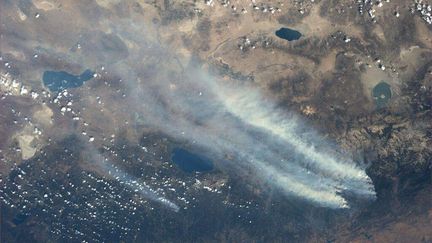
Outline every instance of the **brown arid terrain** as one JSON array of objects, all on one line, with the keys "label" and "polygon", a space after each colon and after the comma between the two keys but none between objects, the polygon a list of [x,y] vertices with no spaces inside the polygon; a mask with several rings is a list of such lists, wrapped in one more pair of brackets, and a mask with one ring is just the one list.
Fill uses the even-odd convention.
[{"label": "brown arid terrain", "polygon": [[[417,0],[359,1],[347,0],[201,0],[95,0],[0,0],[0,128],[1,242],[432,242],[432,31],[431,2]],[[164,120],[151,119],[136,106],[146,102],[140,92],[147,93],[156,100],[166,96],[173,97],[160,106],[177,112],[177,97],[166,95],[183,90],[181,84],[188,75],[199,76],[202,71],[222,83],[251,86],[259,90],[279,109],[296,115],[305,125],[316,131],[352,157],[371,179],[377,198],[369,202],[353,199],[355,206],[346,211],[310,206],[303,213],[298,198],[288,199],[267,183],[254,178],[254,173],[246,172],[237,174],[220,166],[210,173],[187,174],[170,164],[172,150],[179,146],[193,146],[196,139],[180,139],[162,129]],[[183,208],[178,213],[166,212],[126,190],[118,189],[125,185],[118,178],[88,161],[93,155],[85,150],[88,145],[111,159],[114,165],[151,186],[161,187],[162,195],[175,200]],[[53,92],[44,81],[44,72],[52,70],[82,76],[88,69],[93,77],[78,87]],[[278,37],[274,33],[284,26],[302,33],[300,39],[289,41]],[[106,211],[119,206],[120,212],[89,216],[92,204]],[[376,94],[376,87],[384,82],[392,95]],[[191,81],[186,89],[199,92],[201,87]],[[53,194],[37,192],[36,185],[53,190]],[[87,202],[81,205],[74,193],[83,197]],[[153,87],[159,88],[160,94],[146,91]],[[227,152],[222,160],[230,160],[233,155]],[[64,207],[63,198],[73,196]],[[97,230],[87,225],[102,224]]]}]

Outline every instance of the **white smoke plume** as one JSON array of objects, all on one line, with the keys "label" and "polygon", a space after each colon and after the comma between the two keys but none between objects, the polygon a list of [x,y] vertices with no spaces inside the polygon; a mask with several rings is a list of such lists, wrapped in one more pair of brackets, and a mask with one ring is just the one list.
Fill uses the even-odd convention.
[{"label": "white smoke plume", "polygon": [[[351,192],[361,196],[374,197],[375,195],[371,181],[362,168],[357,167],[349,156],[337,153],[337,148],[321,138],[314,132],[301,125],[301,119],[278,108],[255,88],[248,84],[239,85],[216,79],[197,69],[190,68],[187,75],[173,83],[168,79],[158,77],[154,80],[146,80],[136,84],[133,78],[129,81],[135,92],[129,96],[128,103],[133,110],[143,116],[144,124],[178,139],[192,143],[213,156],[216,161],[221,161],[221,168],[232,171],[252,170],[262,180],[278,187],[288,194],[304,198],[319,205],[335,208],[349,207],[347,201],[341,196],[341,192]],[[229,160],[222,159],[228,156]]]}]

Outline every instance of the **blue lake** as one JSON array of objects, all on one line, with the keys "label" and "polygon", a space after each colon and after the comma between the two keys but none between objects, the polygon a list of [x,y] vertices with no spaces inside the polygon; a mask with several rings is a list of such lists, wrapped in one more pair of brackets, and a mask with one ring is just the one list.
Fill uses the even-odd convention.
[{"label": "blue lake", "polygon": [[182,148],[174,148],[172,154],[172,161],[182,170],[186,172],[204,172],[213,170],[213,162],[209,159],[203,156],[192,153]]},{"label": "blue lake", "polygon": [[73,75],[67,72],[63,71],[45,71],[43,75],[43,83],[49,90],[53,92],[58,92],[70,88],[76,88],[82,86],[84,82],[89,80],[93,77],[94,73],[90,70],[86,70],[80,75]]},{"label": "blue lake", "polygon": [[287,28],[281,28],[275,32],[275,35],[280,38],[290,41],[297,40],[302,36],[301,33],[295,30]]}]

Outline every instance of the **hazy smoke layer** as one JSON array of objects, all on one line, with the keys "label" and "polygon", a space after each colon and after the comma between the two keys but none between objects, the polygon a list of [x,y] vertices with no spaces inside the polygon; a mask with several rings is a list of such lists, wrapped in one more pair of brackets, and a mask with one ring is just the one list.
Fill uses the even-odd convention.
[{"label": "hazy smoke layer", "polygon": [[176,204],[161,196],[158,193],[143,182],[136,178],[126,173],[111,163],[109,159],[99,154],[95,148],[88,144],[89,151],[90,155],[90,162],[95,164],[107,174],[113,177],[113,178],[143,197],[150,200],[161,204],[171,209],[176,212],[178,212],[179,208]]},{"label": "hazy smoke layer", "polygon": [[[135,111],[143,116],[144,124],[178,139],[187,141],[201,148],[220,162],[224,169],[236,171],[241,175],[246,171],[253,171],[260,179],[276,186],[288,194],[300,197],[323,206],[336,208],[349,206],[340,192],[350,192],[358,195],[375,197],[371,181],[362,169],[356,167],[349,157],[337,153],[335,147],[319,137],[316,133],[301,125],[301,120],[277,108],[272,102],[261,95],[258,89],[246,84],[236,84],[214,78],[195,68],[186,68],[184,76],[174,78],[164,77],[162,69],[155,77],[136,83],[135,80],[139,80],[139,74],[128,80],[134,92],[128,98],[129,107],[135,107]],[[135,71],[128,67],[129,78]]]},{"label": "hazy smoke layer", "polygon": [[144,33],[137,24],[129,23],[111,27],[122,39],[126,39],[135,44],[127,59],[110,66],[109,70],[120,76],[128,88],[126,102],[126,107],[132,116],[139,115],[141,123],[148,127],[161,131],[176,139],[192,144],[219,162],[220,167],[243,175],[252,172],[261,180],[276,186],[288,195],[293,195],[323,206],[335,208],[348,207],[346,199],[341,195],[345,192],[373,198],[375,194],[370,178],[366,175],[363,169],[357,167],[348,155],[337,152],[337,147],[322,138],[315,132],[303,125],[301,119],[277,107],[273,101],[263,95],[257,87],[249,83],[223,80],[212,76],[198,67],[198,63],[182,63],[175,52],[152,42],[150,37],[144,37],[135,33]]}]

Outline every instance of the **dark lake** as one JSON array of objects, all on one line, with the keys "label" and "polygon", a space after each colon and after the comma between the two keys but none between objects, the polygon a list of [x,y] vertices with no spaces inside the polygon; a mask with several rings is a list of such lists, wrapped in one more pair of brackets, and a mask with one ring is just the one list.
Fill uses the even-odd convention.
[{"label": "dark lake", "polygon": [[17,225],[24,223],[30,215],[31,214],[25,213],[20,213],[16,215],[15,216],[12,221],[13,221],[14,224]]},{"label": "dark lake", "polygon": [[172,161],[182,170],[186,172],[202,172],[209,171],[213,170],[213,162],[209,159],[203,156],[193,153],[192,153],[185,149],[181,148],[174,148],[172,154]]},{"label": "dark lake", "polygon": [[275,32],[275,35],[280,38],[290,41],[295,40],[297,40],[302,36],[301,33],[295,30],[287,28],[281,28]]},{"label": "dark lake", "polygon": [[391,86],[388,84],[382,81],[373,88],[372,93],[374,99],[377,107],[380,108],[384,107],[390,99],[392,95],[391,90]]},{"label": "dark lake", "polygon": [[43,83],[49,90],[53,92],[58,92],[70,88],[76,88],[82,86],[84,82],[89,80],[93,78],[94,72],[88,69],[84,71],[81,75],[73,75],[67,72],[63,71],[45,71],[43,75]]}]

